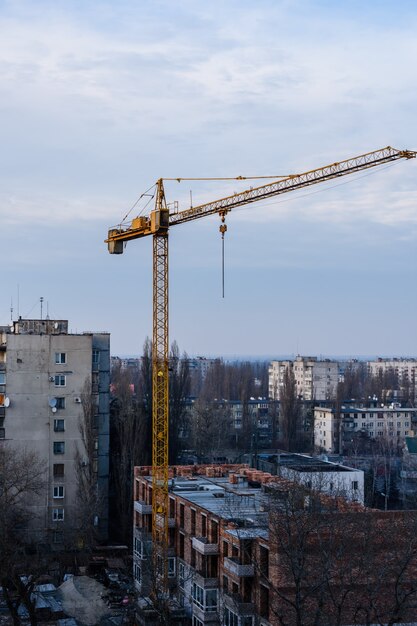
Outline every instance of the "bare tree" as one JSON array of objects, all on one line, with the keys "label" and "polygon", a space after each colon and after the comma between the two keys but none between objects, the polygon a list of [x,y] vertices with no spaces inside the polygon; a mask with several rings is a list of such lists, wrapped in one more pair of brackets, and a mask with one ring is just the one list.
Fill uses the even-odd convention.
[{"label": "bare tree", "polygon": [[2,444],[0,448],[0,583],[3,588],[4,596],[15,626],[19,625],[21,621],[18,609],[21,602],[27,608],[31,625],[37,624],[34,601],[32,595],[33,588],[39,575],[42,559],[34,543],[30,540],[29,525],[33,523],[32,514],[27,507],[29,499],[40,497],[45,489],[46,470],[45,463],[33,452],[25,450],[17,450]]},{"label": "bare tree", "polygon": [[189,370],[188,357],[185,352],[181,358],[178,344],[174,341],[171,347],[169,362],[169,464],[176,464],[178,455],[181,451],[181,446],[180,433],[184,431],[186,416],[186,401],[189,395],[190,389],[190,375]]},{"label": "bare tree", "polygon": [[295,378],[292,368],[286,368],[284,375],[283,386],[280,393],[280,432],[283,445],[286,450],[291,451],[300,451],[302,444],[302,425],[301,404],[297,394]]},{"label": "bare tree", "polygon": [[205,402],[199,399],[194,406],[190,426],[190,442],[199,457],[211,457],[215,454],[216,456],[230,446],[230,436],[231,430],[230,415],[227,406],[222,403]]},{"label": "bare tree", "polygon": [[99,492],[97,456],[98,447],[97,410],[96,398],[91,391],[91,380],[88,376],[84,384],[81,396],[82,413],[78,423],[81,445],[76,444],[75,460],[77,484],[77,493],[76,497],[77,509],[77,544],[90,551],[99,538],[98,531],[98,525],[104,504],[102,496]]},{"label": "bare tree", "polygon": [[133,391],[128,373],[123,371],[118,373],[115,384],[114,395],[111,408],[111,447],[110,464],[113,504],[113,509],[116,513],[113,517],[113,533],[122,541],[130,545],[132,540],[132,503],[133,471],[134,465],[139,465],[144,457],[143,446],[150,448],[150,439],[146,440],[147,432],[147,418],[144,414],[143,406]]}]

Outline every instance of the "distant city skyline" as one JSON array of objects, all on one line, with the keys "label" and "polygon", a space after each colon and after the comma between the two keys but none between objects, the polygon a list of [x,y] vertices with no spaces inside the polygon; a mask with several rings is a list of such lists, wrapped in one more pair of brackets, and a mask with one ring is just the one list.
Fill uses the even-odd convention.
[{"label": "distant city skyline", "polygon": [[[152,276],[151,241],[140,240],[129,243],[122,257],[109,256],[104,241],[109,227],[121,221],[137,200],[159,177],[282,175],[301,172],[389,145],[417,150],[417,67],[411,61],[417,54],[417,6],[411,0],[337,3],[326,0],[271,0],[198,3],[162,1],[57,3],[50,0],[6,0],[0,4],[0,99],[1,125],[0,212],[3,270],[0,324],[8,324],[12,300],[15,314],[39,316],[41,295],[51,317],[68,319],[71,330],[110,331],[112,355],[141,354],[144,339],[152,334]],[[226,297],[221,298],[221,244],[218,218],[208,218],[173,229],[170,238],[170,337],[184,350],[194,355],[326,354],[416,355],[416,335],[417,161],[411,160],[235,211],[228,215],[225,245]],[[218,198],[250,185],[219,181],[210,183],[167,182],[167,200],[188,207],[192,188],[193,203]],[[130,217],[145,206],[140,202]]]}]

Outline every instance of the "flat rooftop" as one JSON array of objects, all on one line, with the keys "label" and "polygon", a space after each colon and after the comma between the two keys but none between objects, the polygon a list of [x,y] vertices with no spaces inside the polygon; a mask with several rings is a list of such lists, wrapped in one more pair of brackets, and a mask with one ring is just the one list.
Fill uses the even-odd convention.
[{"label": "flat rooftop", "polygon": [[292,453],[287,453],[265,454],[258,454],[258,458],[289,469],[292,469],[299,472],[313,472],[317,473],[336,472],[348,472],[357,471],[352,468],[318,458],[300,454]]}]

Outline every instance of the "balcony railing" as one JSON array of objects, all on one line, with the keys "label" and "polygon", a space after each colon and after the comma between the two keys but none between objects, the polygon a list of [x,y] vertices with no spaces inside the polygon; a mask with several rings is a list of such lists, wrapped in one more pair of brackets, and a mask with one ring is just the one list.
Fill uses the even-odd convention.
[{"label": "balcony railing", "polygon": [[136,500],[134,503],[134,510],[138,513],[143,515],[145,514],[147,515],[152,513],[152,505],[140,500]]},{"label": "balcony railing", "polygon": [[201,587],[205,589],[215,589],[219,587],[219,577],[209,577],[206,572],[197,570],[194,576],[194,582]]},{"label": "balcony railing", "polygon": [[206,555],[215,555],[219,554],[219,547],[217,543],[209,543],[208,539],[204,537],[192,537],[192,546],[195,550],[201,554]]},{"label": "balcony railing", "polygon": [[236,612],[240,615],[245,615],[249,616],[255,614],[255,604],[251,602],[244,602],[242,597],[238,594],[224,593],[223,596],[225,605],[234,612]]},{"label": "balcony railing", "polygon": [[241,564],[237,559],[225,557],[224,561],[224,569],[230,573],[238,577],[250,577],[254,576],[254,564]]}]

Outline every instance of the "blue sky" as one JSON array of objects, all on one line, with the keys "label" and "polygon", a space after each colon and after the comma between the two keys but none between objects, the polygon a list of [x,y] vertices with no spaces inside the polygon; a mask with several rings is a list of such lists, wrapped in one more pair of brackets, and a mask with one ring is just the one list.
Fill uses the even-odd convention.
[{"label": "blue sky", "polygon": [[[69,318],[71,330],[110,330],[113,354],[139,354],[145,337],[151,334],[151,241],[131,241],[122,257],[109,256],[104,243],[108,227],[119,222],[140,195],[159,177],[270,175],[300,172],[384,146],[417,149],[417,5],[413,2],[270,0],[218,2],[124,0],[118,2],[0,1],[0,214],[3,272],[0,324],[9,322],[11,298],[16,313],[18,288],[20,315],[40,315],[39,296],[46,298],[51,316]],[[416,317],[417,162],[413,160],[384,169],[252,206],[229,215],[226,239],[226,299],[221,297],[221,249],[217,218],[207,218],[172,229],[170,239],[170,336],[191,354],[257,355],[268,354],[416,354]],[[167,183],[167,198],[186,208],[191,186],[195,203],[224,196],[238,189],[237,183]]]}]

